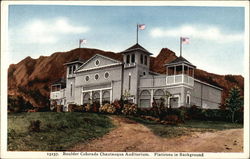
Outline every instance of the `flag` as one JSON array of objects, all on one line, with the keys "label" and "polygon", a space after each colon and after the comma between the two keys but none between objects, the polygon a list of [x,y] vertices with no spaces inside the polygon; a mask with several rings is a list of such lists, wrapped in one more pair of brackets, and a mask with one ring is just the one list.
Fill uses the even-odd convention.
[{"label": "flag", "polygon": [[144,30],[146,27],[146,25],[144,24],[138,24],[138,28],[141,30]]},{"label": "flag", "polygon": [[189,44],[189,38],[187,37],[181,37],[181,40],[182,44]]},{"label": "flag", "polygon": [[80,39],[79,43],[82,44],[86,44],[87,40],[85,39]]}]

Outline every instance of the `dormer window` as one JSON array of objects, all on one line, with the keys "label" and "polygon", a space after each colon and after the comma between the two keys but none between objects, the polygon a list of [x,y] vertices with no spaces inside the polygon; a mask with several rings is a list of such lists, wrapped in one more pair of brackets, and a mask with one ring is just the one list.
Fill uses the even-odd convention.
[{"label": "dormer window", "polygon": [[142,65],[143,63],[143,54],[140,55],[140,61]]},{"label": "dormer window", "polygon": [[147,56],[145,54],[144,64],[147,65]]},{"label": "dormer window", "polygon": [[135,63],[135,54],[132,54],[131,61],[133,63]]},{"label": "dormer window", "polygon": [[73,74],[75,72],[76,68],[75,64],[74,66],[73,64]]},{"label": "dormer window", "polygon": [[70,65],[69,70],[69,74],[72,74],[72,67]]},{"label": "dormer window", "polygon": [[130,63],[130,55],[127,55],[126,62],[127,64]]}]

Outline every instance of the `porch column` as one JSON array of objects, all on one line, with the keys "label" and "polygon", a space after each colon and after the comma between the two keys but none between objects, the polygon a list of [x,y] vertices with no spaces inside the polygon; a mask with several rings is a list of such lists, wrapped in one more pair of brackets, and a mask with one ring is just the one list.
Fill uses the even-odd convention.
[{"label": "porch column", "polygon": [[90,104],[93,104],[93,91],[90,91]]},{"label": "porch column", "polygon": [[154,90],[152,88],[150,91],[151,96],[150,101],[151,102],[150,105],[152,107],[153,100],[153,96]]},{"label": "porch column", "polygon": [[110,103],[112,103],[112,99],[113,93],[111,92],[113,92],[111,87],[110,92]]},{"label": "porch column", "polygon": [[100,90],[100,105],[102,105],[102,90]]},{"label": "porch column", "polygon": [[174,66],[174,83],[176,83],[175,79],[176,77],[176,66]]}]

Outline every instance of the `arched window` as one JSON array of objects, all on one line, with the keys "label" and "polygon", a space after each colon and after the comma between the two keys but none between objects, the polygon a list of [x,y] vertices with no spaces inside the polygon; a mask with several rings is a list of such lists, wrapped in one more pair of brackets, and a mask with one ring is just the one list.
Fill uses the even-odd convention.
[{"label": "arched window", "polygon": [[140,107],[141,107],[145,108],[150,107],[151,104],[150,101],[151,98],[150,93],[148,90],[143,90],[140,94]]},{"label": "arched window", "polygon": [[93,102],[100,102],[100,95],[99,91],[97,91],[93,93]]},{"label": "arched window", "polygon": [[155,91],[154,94],[154,99],[157,105],[160,106],[161,104],[165,104],[164,97],[165,94],[163,90],[161,89],[159,89]]},{"label": "arched window", "polygon": [[110,103],[110,91],[108,90],[104,91],[103,90],[102,97],[102,104],[109,103]]},{"label": "arched window", "polygon": [[83,104],[89,104],[90,102],[90,94],[88,93],[84,93],[83,96]]}]

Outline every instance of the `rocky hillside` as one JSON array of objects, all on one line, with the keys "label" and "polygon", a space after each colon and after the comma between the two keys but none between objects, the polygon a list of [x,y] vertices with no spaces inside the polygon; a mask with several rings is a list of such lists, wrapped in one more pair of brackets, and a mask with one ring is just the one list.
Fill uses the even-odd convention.
[{"label": "rocky hillside", "polygon": [[[101,54],[118,60],[122,60],[122,56],[120,53],[106,52],[101,50],[85,48],[79,48],[66,52],[59,52],[55,53],[50,56],[41,56],[37,59],[33,59],[30,57],[25,58],[17,64],[13,64],[9,66],[8,73],[8,95],[17,96],[23,96],[24,99],[29,102],[36,107],[41,107],[48,106],[49,93],[50,89],[50,84],[56,81],[61,78],[65,78],[66,73],[66,69],[63,64],[67,62],[71,61],[75,59],[81,59],[85,61],[92,57],[93,55],[97,54]],[[210,73],[197,69],[195,72],[196,78],[201,80],[218,86],[224,88],[223,97],[225,98],[228,91],[232,86],[237,85],[243,90],[244,88],[244,80],[242,76],[228,75],[224,76]],[[165,73],[166,71],[163,65],[173,60],[177,57],[174,52],[166,48],[163,48],[157,57],[151,57],[151,70],[160,73]]]}]

